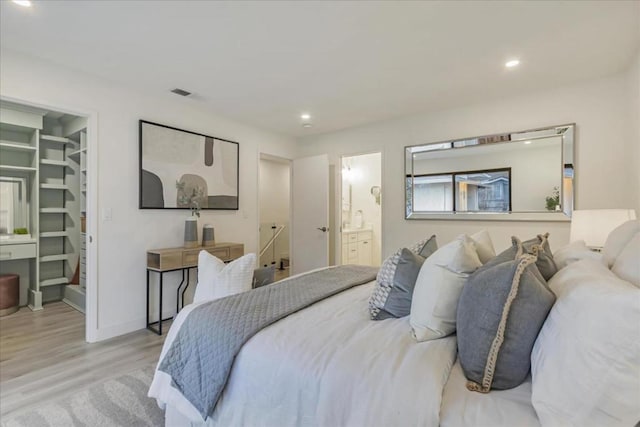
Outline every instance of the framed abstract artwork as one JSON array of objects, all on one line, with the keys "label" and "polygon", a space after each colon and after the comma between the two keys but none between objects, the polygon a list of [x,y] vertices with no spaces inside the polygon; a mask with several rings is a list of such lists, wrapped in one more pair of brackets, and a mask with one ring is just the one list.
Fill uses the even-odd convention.
[{"label": "framed abstract artwork", "polygon": [[203,209],[238,210],[239,202],[239,143],[146,121],[140,119],[139,124],[140,173],[139,182],[139,209]]}]

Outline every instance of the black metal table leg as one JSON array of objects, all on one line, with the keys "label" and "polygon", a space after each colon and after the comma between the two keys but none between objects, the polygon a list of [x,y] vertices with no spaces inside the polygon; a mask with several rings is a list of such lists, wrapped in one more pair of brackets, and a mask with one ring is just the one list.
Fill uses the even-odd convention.
[{"label": "black metal table leg", "polygon": [[[179,285],[178,286],[176,296],[176,314],[179,312],[181,307],[180,302],[179,295],[180,297],[180,290],[183,285],[185,281],[185,273],[183,268],[182,273],[182,279]],[[188,275],[187,277],[187,288],[188,286]],[[182,306],[184,305],[182,300]]]},{"label": "black metal table leg", "polygon": [[150,272],[147,268],[146,275],[146,327],[148,328],[150,327],[149,314],[149,307],[150,291],[149,286],[150,286],[149,282],[150,278]]},{"label": "black metal table leg", "polygon": [[163,289],[163,274],[161,271],[160,275],[159,290],[159,304],[158,331],[158,335],[162,335],[162,311]]},{"label": "black metal table leg", "polygon": [[[184,296],[186,291],[190,284],[190,270],[191,269],[187,268],[186,283],[186,285],[181,295],[181,307],[184,307]],[[183,269],[183,273],[184,275],[184,271]]]},{"label": "black metal table leg", "polygon": [[[147,317],[147,328],[157,334],[162,336],[162,322],[170,320],[176,316],[172,316],[167,318],[162,318],[163,294],[163,277],[165,273],[181,270],[182,272],[182,279],[177,289],[176,298],[177,298],[176,307],[176,315],[184,305],[184,295],[189,285],[190,277],[190,267],[185,267],[183,268],[177,268],[173,270],[160,271],[147,269],[147,305],[146,309]],[[150,315],[151,311],[150,306],[150,271],[154,271],[159,274],[159,290],[158,313],[158,321],[150,322]],[[154,327],[155,324],[159,324],[157,328]],[[186,278],[185,275],[185,269],[186,271]]]}]

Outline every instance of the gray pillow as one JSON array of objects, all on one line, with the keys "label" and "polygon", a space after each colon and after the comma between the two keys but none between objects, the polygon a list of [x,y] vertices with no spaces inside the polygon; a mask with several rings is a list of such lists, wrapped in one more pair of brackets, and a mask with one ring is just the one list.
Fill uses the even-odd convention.
[{"label": "gray pillow", "polygon": [[373,320],[380,320],[392,317],[398,318],[406,316],[410,314],[413,292],[418,274],[422,265],[426,258],[419,254],[416,254],[407,248],[403,248],[399,257],[393,280],[393,285],[383,306]]},{"label": "gray pillow", "polygon": [[252,288],[256,288],[270,284],[274,282],[275,278],[275,266],[266,266],[268,267],[259,268],[254,270],[253,282],[252,283]]},{"label": "gray pillow", "polygon": [[464,287],[457,307],[457,334],[459,358],[463,370],[468,381],[467,389],[487,393],[491,389],[509,389],[517,386],[525,380],[530,370],[530,355],[537,336],[555,300],[555,296],[549,289],[536,264],[536,256],[527,254],[521,255],[516,258],[487,267],[483,266],[471,275]]},{"label": "gray pillow", "polygon": [[[399,249],[398,251],[384,261],[378,273],[376,280],[376,285],[369,301],[369,306],[371,319],[376,320],[381,320],[385,318],[392,317],[384,314],[380,317],[378,317],[379,312],[383,309],[393,287],[397,267],[403,249]],[[424,258],[428,257],[437,250],[436,236],[433,235],[429,238],[421,241],[408,248],[413,254],[418,254]]]},{"label": "gray pillow", "polygon": [[548,240],[549,232],[543,235],[539,235],[532,239],[522,242],[516,237],[512,237],[512,246],[501,253],[497,255],[486,263],[482,268],[487,268],[506,261],[514,260],[519,252],[535,255],[537,256],[536,264],[544,279],[548,281],[558,270],[554,260],[553,255]]}]

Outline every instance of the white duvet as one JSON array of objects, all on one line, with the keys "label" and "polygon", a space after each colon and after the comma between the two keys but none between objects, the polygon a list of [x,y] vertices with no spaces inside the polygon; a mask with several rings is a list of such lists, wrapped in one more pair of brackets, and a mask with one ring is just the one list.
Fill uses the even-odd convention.
[{"label": "white duvet", "polygon": [[[411,425],[438,426],[443,390],[456,357],[456,342],[454,336],[418,344],[411,336],[408,318],[370,321],[367,304],[374,282],[351,289],[315,304],[266,328],[247,342],[236,358],[228,382],[212,417],[208,418],[206,426],[392,426]],[[163,407],[167,406],[167,425],[184,425],[188,419],[196,425],[204,423],[195,409],[172,385],[167,373],[156,371],[149,393]],[[183,309],[177,317],[168,335],[161,356],[161,360],[190,312],[196,306],[192,305]]]}]

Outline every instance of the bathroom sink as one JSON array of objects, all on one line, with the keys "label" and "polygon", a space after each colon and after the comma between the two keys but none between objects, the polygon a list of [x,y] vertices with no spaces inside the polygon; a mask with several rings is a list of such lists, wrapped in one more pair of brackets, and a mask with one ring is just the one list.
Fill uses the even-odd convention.
[{"label": "bathroom sink", "polygon": [[362,228],[342,228],[342,232],[345,233],[361,231],[369,231],[373,229],[370,227],[364,227]]}]

